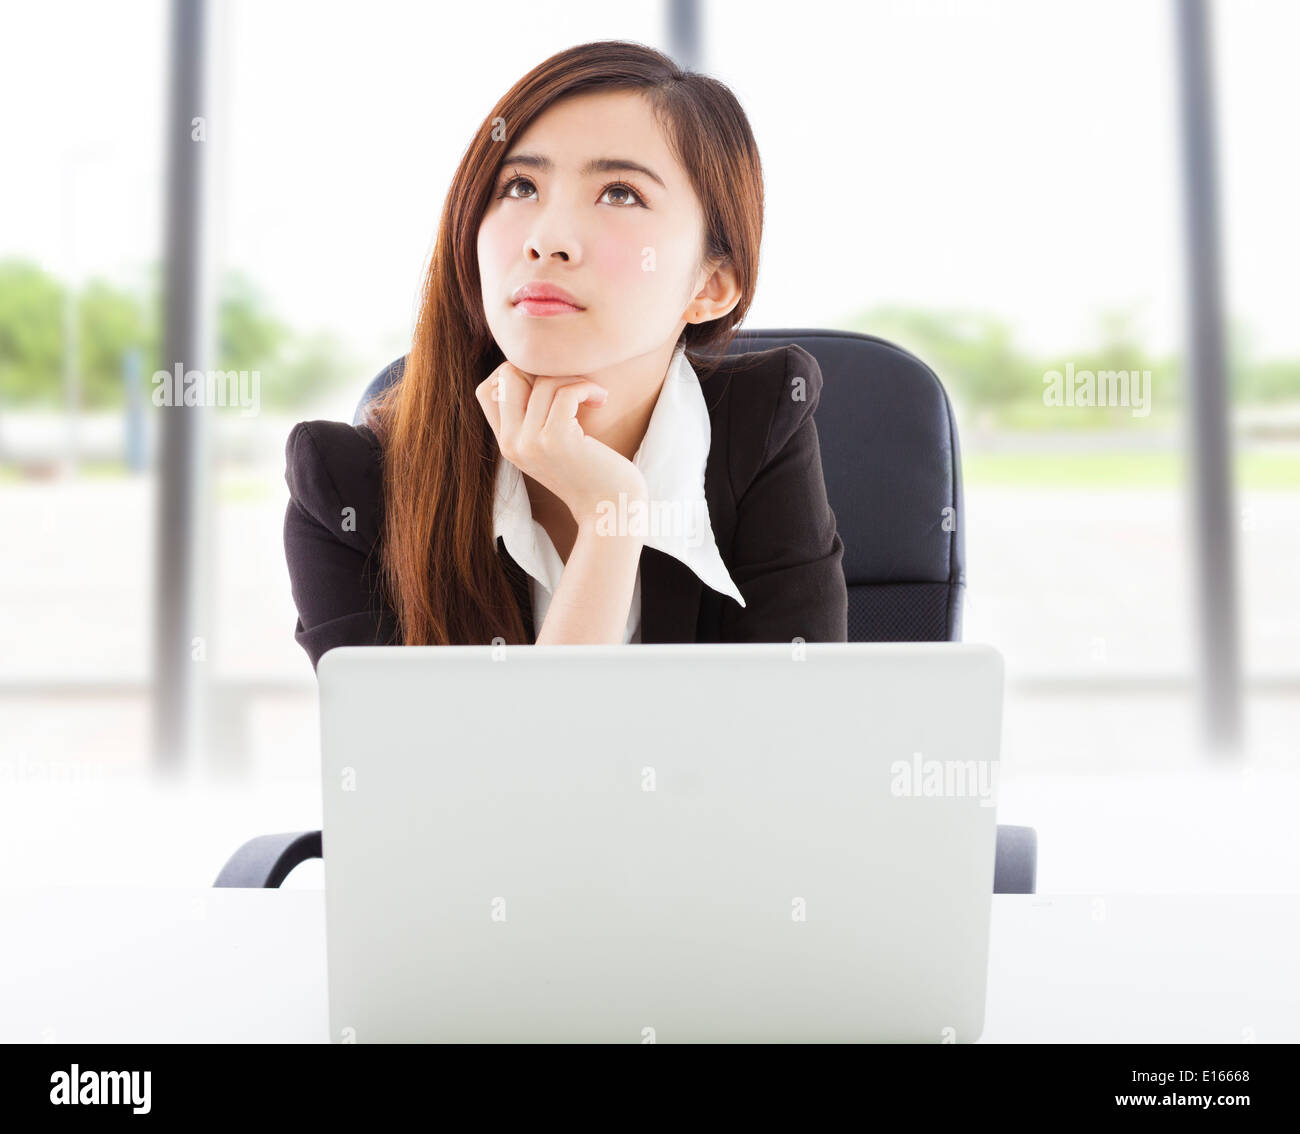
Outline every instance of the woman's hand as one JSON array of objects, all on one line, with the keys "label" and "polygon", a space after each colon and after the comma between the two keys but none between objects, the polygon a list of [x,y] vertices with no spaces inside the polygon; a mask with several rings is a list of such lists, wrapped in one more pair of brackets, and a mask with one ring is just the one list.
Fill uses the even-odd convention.
[{"label": "woman's hand", "polygon": [[602,405],[608,392],[592,380],[569,377],[533,377],[505,361],[476,388],[476,396],[496,436],[502,455],[564,502],[580,525],[595,518],[602,501],[617,508],[621,491],[629,500],[646,498],[648,492],[644,475],[631,460],[584,432],[575,415],[581,404]]}]

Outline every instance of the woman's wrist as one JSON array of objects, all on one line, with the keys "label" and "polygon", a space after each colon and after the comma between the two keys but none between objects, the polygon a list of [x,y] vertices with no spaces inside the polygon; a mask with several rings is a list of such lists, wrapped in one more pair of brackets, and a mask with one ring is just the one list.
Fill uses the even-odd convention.
[{"label": "woman's wrist", "polygon": [[[631,500],[621,502],[612,502],[606,507],[599,507],[586,513],[578,522],[578,539],[587,542],[595,541],[601,543],[615,542],[619,545],[634,545],[639,548],[645,542],[643,526],[634,519],[628,519]],[[632,509],[631,516],[637,515],[637,509]]]},{"label": "woman's wrist", "polygon": [[638,525],[619,525],[593,508],[579,523],[578,532],[536,641],[540,645],[555,644],[622,643],[644,542],[643,534]]},{"label": "woman's wrist", "polygon": [[636,530],[637,524],[628,520],[648,510],[648,492],[643,482],[626,487],[620,488],[609,495],[589,502],[572,510],[580,532],[586,527],[605,535],[613,534],[624,535]]}]

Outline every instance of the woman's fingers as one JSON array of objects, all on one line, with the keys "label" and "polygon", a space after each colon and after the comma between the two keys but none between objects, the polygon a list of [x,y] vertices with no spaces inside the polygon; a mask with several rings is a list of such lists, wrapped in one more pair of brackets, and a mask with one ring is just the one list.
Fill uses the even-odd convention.
[{"label": "woman's fingers", "polygon": [[498,434],[498,439],[504,450],[506,446],[513,446],[523,424],[526,406],[530,403],[531,393],[535,386],[516,368],[506,362],[497,371],[498,384],[494,394],[499,412],[500,428]]},{"label": "woman's fingers", "polygon": [[495,371],[477,385],[475,392],[476,397],[486,418],[499,440],[500,432],[500,413],[495,397],[495,393],[497,386],[497,377]]},{"label": "woman's fingers", "polygon": [[569,428],[569,422],[576,423],[576,414],[580,405],[586,402],[596,405],[603,403],[607,395],[607,391],[596,383],[588,380],[568,384],[555,390],[548,413],[543,426],[544,431],[556,434],[562,429]]},{"label": "woman's fingers", "polygon": [[539,435],[546,421],[555,392],[567,384],[576,383],[580,379],[548,376],[535,378],[528,402],[528,406],[522,425],[523,434],[527,437],[534,437]]},{"label": "woman's fingers", "polygon": [[501,410],[505,377],[505,370],[508,364],[503,363],[478,384],[475,390],[476,398],[499,441],[501,435],[502,419]]},{"label": "woman's fingers", "polygon": [[591,380],[574,377],[530,376],[508,363],[503,364],[476,388],[476,396],[495,434],[502,453],[519,467],[543,437],[563,437],[576,423],[577,410],[582,403],[603,404],[608,391]]}]

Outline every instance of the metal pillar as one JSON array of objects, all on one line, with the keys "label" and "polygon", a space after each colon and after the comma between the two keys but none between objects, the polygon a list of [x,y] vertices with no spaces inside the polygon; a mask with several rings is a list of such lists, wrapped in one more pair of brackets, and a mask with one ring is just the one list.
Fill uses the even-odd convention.
[{"label": "metal pillar", "polygon": [[1241,675],[1236,560],[1236,532],[1221,284],[1217,162],[1210,38],[1205,0],[1175,0],[1180,93],[1187,283],[1186,311],[1192,477],[1198,600],[1196,618],[1199,634],[1199,687],[1205,739],[1210,750],[1224,755],[1239,751],[1242,739]]},{"label": "metal pillar", "polygon": [[669,54],[680,67],[689,70],[702,70],[702,42],[700,30],[700,6],[697,0],[668,0],[668,26]]},{"label": "metal pillar", "polygon": [[[156,407],[158,426],[155,546],[152,732],[154,765],[159,772],[173,774],[191,770],[199,756],[203,735],[203,676],[207,670],[194,639],[205,639],[199,616],[203,537],[203,481],[206,465],[207,412],[203,407],[175,404]],[[183,372],[208,369],[209,334],[203,246],[205,141],[195,138],[195,118],[206,120],[206,0],[173,0],[171,5],[170,76],[165,115],[166,170],[163,368],[172,374],[179,363]]]}]

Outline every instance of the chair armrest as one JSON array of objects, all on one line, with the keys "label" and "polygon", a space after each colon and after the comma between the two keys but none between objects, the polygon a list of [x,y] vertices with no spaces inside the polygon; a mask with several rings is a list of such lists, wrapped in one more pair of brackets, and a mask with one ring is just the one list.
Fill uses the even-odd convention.
[{"label": "chair armrest", "polygon": [[282,833],[254,837],[243,844],[227,861],[214,883],[217,887],[278,888],[289,873],[300,863],[309,859],[323,857],[321,831],[314,831]]},{"label": "chair armrest", "polygon": [[993,890],[994,894],[1032,894],[1036,892],[1036,861],[1037,841],[1035,829],[1031,827],[999,825],[997,829],[994,882]]},{"label": "chair armrest", "polygon": [[[321,831],[308,831],[258,836],[244,843],[224,865],[214,885],[220,887],[277,888],[295,867],[308,859],[322,857]],[[998,825],[996,835],[994,893],[1035,894],[1037,837],[1034,827]]]}]

